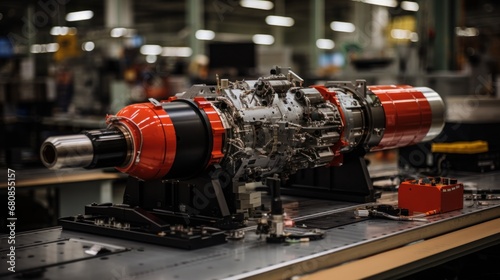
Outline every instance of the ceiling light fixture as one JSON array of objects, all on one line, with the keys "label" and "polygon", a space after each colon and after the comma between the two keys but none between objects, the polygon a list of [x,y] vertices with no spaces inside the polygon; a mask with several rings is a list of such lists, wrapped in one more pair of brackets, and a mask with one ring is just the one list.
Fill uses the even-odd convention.
[{"label": "ceiling light fixture", "polygon": [[401,4],[401,8],[404,10],[409,11],[413,11],[415,12],[419,10],[419,4],[415,2],[407,1],[402,1]]},{"label": "ceiling light fixture", "polygon": [[31,45],[30,50],[31,53],[41,53],[42,49],[40,44],[33,44],[35,45]]},{"label": "ceiling light fixture", "polygon": [[144,55],[160,55],[162,52],[162,47],[158,45],[142,45],[140,49],[140,53]]},{"label": "ceiling light fixture", "polygon": [[342,32],[346,32],[351,33],[355,31],[355,25],[351,23],[347,22],[336,21],[332,21],[330,25],[330,28],[334,31]]},{"label": "ceiling light fixture", "polygon": [[417,42],[419,39],[418,35],[417,33],[410,30],[400,29],[392,29],[390,32],[392,38],[399,40],[409,40],[413,42]]},{"label": "ceiling light fixture", "polygon": [[68,31],[68,29],[67,27],[59,26],[55,26],[51,28],[50,33],[50,34],[55,36],[60,35],[66,35]]},{"label": "ceiling light fixture", "polygon": [[390,32],[392,38],[397,39],[409,39],[411,35],[411,31],[410,30],[400,29],[392,29]]},{"label": "ceiling light fixture", "polygon": [[290,17],[289,17],[270,15],[271,16],[267,16],[265,20],[268,25],[290,27],[294,25],[294,19]]},{"label": "ceiling light fixture", "polygon": [[256,34],[252,36],[252,40],[255,44],[264,45],[271,45],[273,44],[275,40],[273,36],[272,35],[264,34]]},{"label": "ceiling light fixture", "polygon": [[126,28],[113,28],[110,33],[110,36],[114,38],[116,38],[124,36],[126,33]]},{"label": "ceiling light fixture", "polygon": [[157,60],[157,56],[155,55],[147,55],[146,57],[146,61],[149,63],[155,63]]},{"label": "ceiling light fixture", "polygon": [[89,52],[93,50],[94,50],[95,47],[95,43],[91,41],[87,41],[82,44],[82,50]]},{"label": "ceiling light fixture", "polygon": [[30,47],[30,52],[33,53],[42,53],[55,52],[59,50],[59,44],[57,43],[50,43],[46,44],[35,44]]},{"label": "ceiling light fixture", "polygon": [[201,29],[196,31],[195,36],[198,40],[213,40],[215,37],[215,32],[210,30],[203,30]]},{"label": "ceiling light fixture", "polygon": [[67,14],[66,17],[66,21],[77,21],[88,20],[92,18],[94,14],[93,11],[89,10],[83,10],[85,11],[72,12]]},{"label": "ceiling light fixture", "polygon": [[473,27],[456,27],[455,30],[456,35],[460,37],[472,37],[477,36],[479,35],[479,31],[477,28]]},{"label": "ceiling light fixture", "polygon": [[111,29],[110,34],[110,36],[114,38],[125,37],[133,37],[137,32],[137,30],[135,29],[126,28],[120,27],[115,28]]},{"label": "ceiling light fixture", "polygon": [[388,7],[396,7],[397,5],[397,1],[395,0],[352,0],[358,2],[362,2],[368,4],[383,6]]},{"label": "ceiling light fixture", "polygon": [[77,34],[77,30],[75,27],[59,26],[55,26],[51,28],[50,33],[50,34],[55,36],[64,35],[75,35]]},{"label": "ceiling light fixture", "polygon": [[327,39],[317,39],[316,42],[316,46],[320,49],[333,49],[335,46],[335,44],[333,40]]},{"label": "ceiling light fixture", "polygon": [[46,48],[47,52],[55,52],[59,50],[59,44],[57,43],[50,43],[46,45]]},{"label": "ceiling light fixture", "polygon": [[273,2],[269,1],[259,0],[241,0],[240,3],[241,6],[247,8],[259,9],[264,10],[269,10],[273,9],[274,5]]}]

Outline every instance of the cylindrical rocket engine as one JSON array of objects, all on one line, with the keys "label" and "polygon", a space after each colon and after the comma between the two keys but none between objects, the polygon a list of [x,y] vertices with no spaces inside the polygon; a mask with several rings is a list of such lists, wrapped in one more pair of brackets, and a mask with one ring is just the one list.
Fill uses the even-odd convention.
[{"label": "cylindrical rocket engine", "polygon": [[196,85],[185,92],[166,101],[136,104],[125,107],[115,115],[107,117],[108,129],[87,131],[80,135],[53,137],[46,139],[41,148],[41,159],[48,168],[79,167],[91,168],[114,166],[121,171],[143,180],[162,178],[187,178],[203,172],[209,166],[217,164],[234,177],[246,181],[254,181],[277,174],[285,177],[300,169],[324,166],[338,166],[342,164],[342,155],[357,149],[368,151],[396,148],[430,140],[440,133],[444,124],[444,105],[439,95],[429,88],[405,86],[366,86],[365,81],[347,82],[329,82],[322,86],[302,87],[294,72],[277,67],[278,71],[270,76],[251,81],[239,81],[232,83],[225,80],[214,86]]}]

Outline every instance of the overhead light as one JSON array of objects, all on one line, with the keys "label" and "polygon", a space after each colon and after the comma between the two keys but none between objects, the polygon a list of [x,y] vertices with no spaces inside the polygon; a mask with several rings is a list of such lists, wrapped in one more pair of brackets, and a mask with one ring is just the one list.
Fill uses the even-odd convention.
[{"label": "overhead light", "polygon": [[57,43],[51,43],[47,44],[35,44],[30,47],[30,52],[33,53],[42,53],[55,52],[59,50],[59,44]]},{"label": "overhead light", "polygon": [[42,46],[39,44],[33,44],[32,46],[31,44],[30,51],[32,53],[41,53],[42,51]]},{"label": "overhead light", "polygon": [[409,39],[411,35],[411,31],[410,30],[400,29],[392,29],[390,32],[392,38],[397,39]]},{"label": "overhead light", "polygon": [[127,29],[125,28],[113,28],[110,33],[111,37],[116,38],[125,36],[127,32]]},{"label": "overhead light", "polygon": [[161,55],[161,56],[176,57],[190,57],[192,54],[192,49],[189,47],[163,47],[163,49]]},{"label": "overhead light", "polygon": [[273,44],[275,40],[273,36],[272,35],[264,34],[255,34],[254,36],[253,34],[252,40],[255,44],[266,45],[271,45]]},{"label": "overhead light", "polygon": [[456,35],[462,37],[472,37],[477,36],[479,35],[479,31],[477,28],[471,27],[466,27],[462,28],[460,27],[456,27],[455,30]]},{"label": "overhead light", "polygon": [[146,61],[149,63],[155,63],[157,60],[157,56],[155,55],[147,55],[146,57]]},{"label": "overhead light", "polygon": [[350,33],[355,31],[355,25],[351,23],[347,22],[336,21],[332,21],[330,25],[330,28],[334,31],[344,32],[348,32]]},{"label": "overhead light", "polygon": [[55,26],[51,28],[50,33],[50,34],[55,36],[60,35],[61,35],[61,28],[63,27],[59,26]]},{"label": "overhead light", "polygon": [[279,16],[275,16],[272,15],[268,16],[267,16],[265,20],[268,25],[290,27],[294,25],[294,19],[290,17]]},{"label": "overhead light", "polygon": [[364,0],[363,2],[367,3],[368,4],[383,6],[388,7],[396,7],[397,5],[397,1],[395,0]]},{"label": "overhead light", "polygon": [[140,49],[140,53],[144,55],[160,55],[162,52],[162,47],[158,45],[142,45]]},{"label": "overhead light", "polygon": [[397,5],[397,1],[395,0],[352,0],[354,1],[361,2],[369,4],[382,6],[389,7],[396,7]]},{"label": "overhead light", "polygon": [[247,8],[259,9],[264,10],[271,10],[274,6],[274,5],[271,1],[257,0],[241,0],[240,3],[241,6]]},{"label": "overhead light", "polygon": [[125,37],[131,37],[135,35],[136,34],[136,30],[134,29],[119,27],[115,28],[113,28],[110,32],[110,36],[114,38]]},{"label": "overhead light", "polygon": [[85,11],[72,12],[67,14],[66,17],[66,21],[77,21],[88,20],[92,18],[94,14],[93,11],[89,10],[83,10]]},{"label": "overhead light", "polygon": [[413,11],[415,12],[419,10],[419,4],[415,2],[409,1],[402,1],[401,4],[401,8],[404,10],[409,11]]},{"label": "overhead light", "polygon": [[46,45],[46,48],[47,52],[56,52],[59,48],[59,44],[57,43],[50,43]]},{"label": "overhead light", "polygon": [[410,35],[410,41],[414,42],[418,42],[419,38],[418,34],[416,32],[412,32]]},{"label": "overhead light", "polygon": [[198,40],[210,40],[214,39],[215,35],[214,31],[208,30],[203,30],[201,29],[196,31],[195,36]]},{"label": "overhead light", "polygon": [[95,47],[95,43],[91,41],[87,41],[82,44],[82,50],[89,52],[93,50],[94,50]]},{"label": "overhead light", "polygon": [[50,34],[55,36],[64,35],[75,35],[77,34],[77,30],[75,27],[59,26],[55,26],[51,28],[50,33]]},{"label": "overhead light", "polygon": [[321,49],[333,49],[335,45],[334,41],[329,39],[320,39],[316,40],[316,46]]},{"label": "overhead light", "polygon": [[413,42],[417,42],[419,39],[419,38],[417,33],[409,30],[401,29],[392,29],[390,33],[392,38],[400,40],[409,40]]}]

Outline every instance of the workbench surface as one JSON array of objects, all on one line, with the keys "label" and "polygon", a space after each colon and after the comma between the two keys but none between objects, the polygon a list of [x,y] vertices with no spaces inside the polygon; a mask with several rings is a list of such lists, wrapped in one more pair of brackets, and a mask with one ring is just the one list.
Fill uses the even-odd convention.
[{"label": "workbench surface", "polygon": [[[324,239],[308,242],[276,244],[268,243],[255,234],[255,227],[245,228],[245,238],[241,240],[229,240],[225,244],[194,250],[184,250],[96,235],[65,230],[59,227],[24,233],[16,233],[16,271],[28,273],[26,276],[44,279],[239,279],[244,278],[267,279],[287,279],[346,263],[422,241],[497,219],[500,215],[500,201],[492,200],[486,205],[479,205],[464,200],[464,209],[428,217],[429,222],[409,221],[398,221],[374,218],[348,224],[327,230]],[[352,203],[287,197],[283,197],[286,211],[298,224],[308,218],[353,210],[364,205]],[[500,178],[500,173],[463,174],[463,179],[468,182],[477,182],[477,188],[489,187],[485,184],[495,184]],[[6,279],[18,279],[19,274],[7,271],[6,261],[9,248],[7,236],[3,236],[0,245],[1,256],[0,275]],[[105,254],[92,255],[87,252],[96,244],[107,249]],[[384,203],[391,202],[397,203],[395,193],[387,192],[383,196]],[[495,236],[491,242],[500,240],[500,236]]]}]

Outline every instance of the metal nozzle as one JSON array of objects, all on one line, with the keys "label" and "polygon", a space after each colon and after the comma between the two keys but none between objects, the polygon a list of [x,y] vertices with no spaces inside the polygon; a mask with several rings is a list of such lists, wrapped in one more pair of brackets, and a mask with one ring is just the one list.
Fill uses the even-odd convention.
[{"label": "metal nozzle", "polygon": [[94,151],[92,142],[85,134],[78,134],[80,135],[57,136],[48,138],[42,145],[40,152],[41,159],[44,165],[50,169],[57,169],[69,167],[86,167],[91,164],[94,156]]},{"label": "metal nozzle", "polygon": [[131,155],[131,141],[126,131],[119,128],[84,131],[82,134],[74,135],[49,137],[41,146],[40,154],[43,164],[50,169],[57,169],[71,167],[82,167],[90,169],[105,167],[121,166],[129,162]]}]

